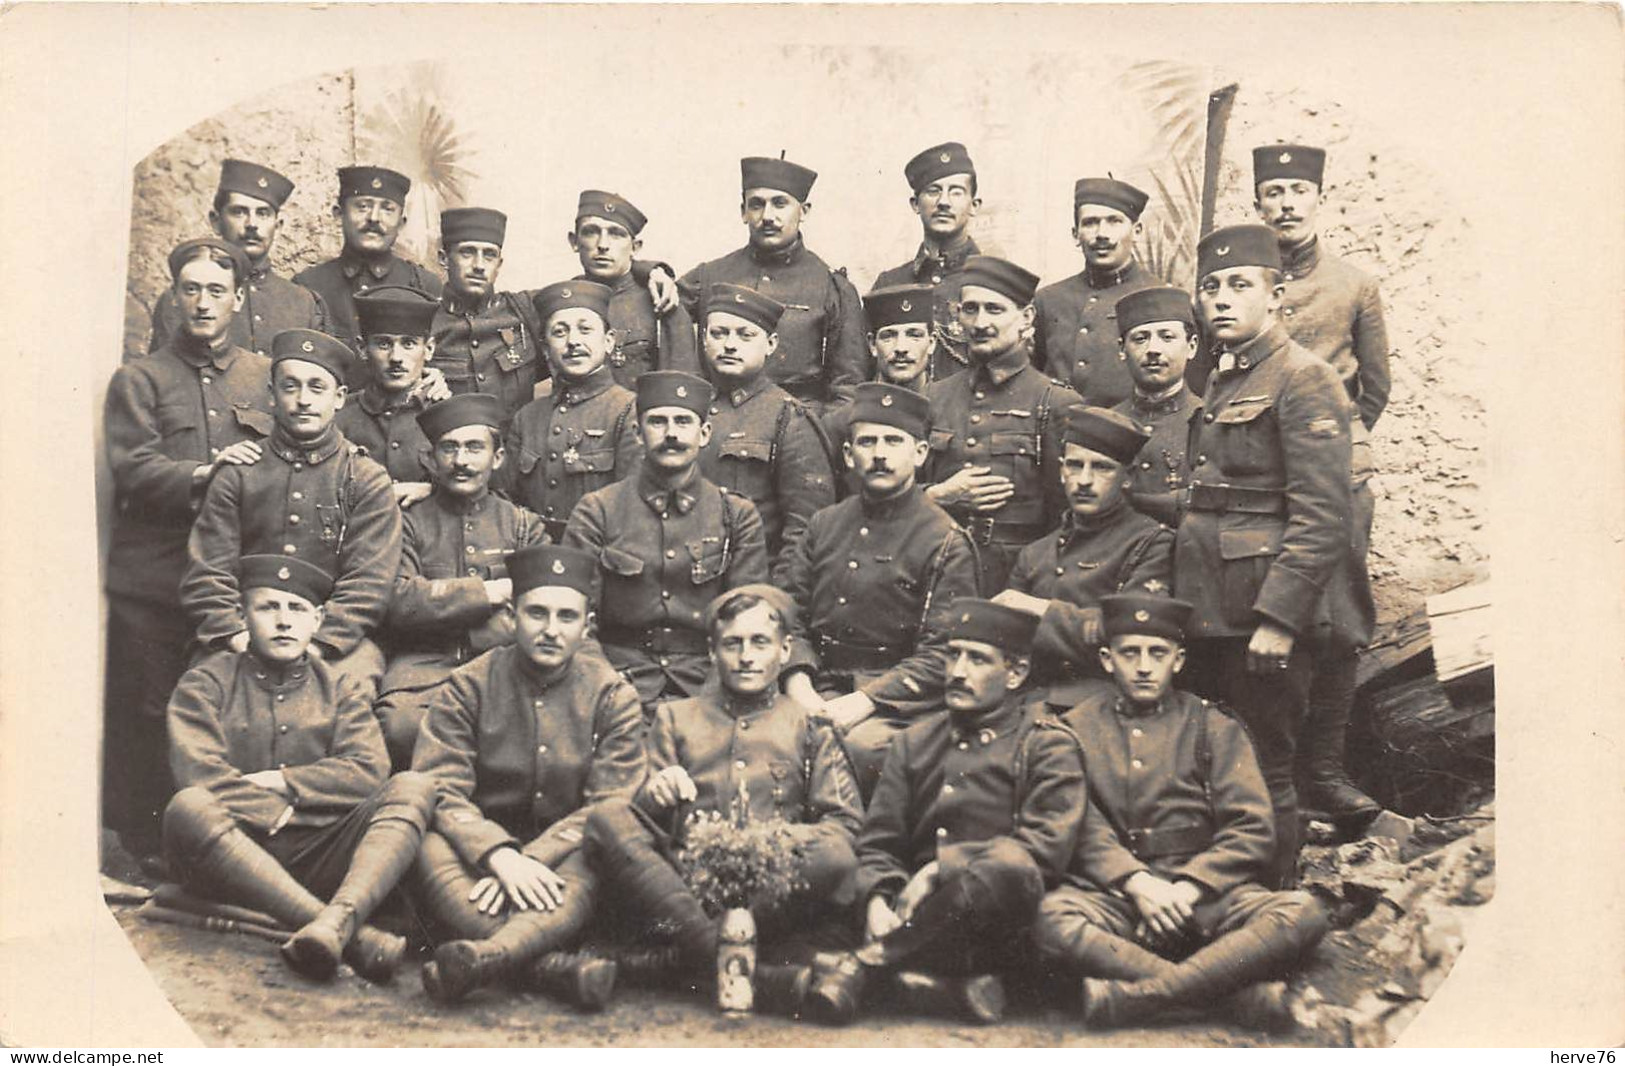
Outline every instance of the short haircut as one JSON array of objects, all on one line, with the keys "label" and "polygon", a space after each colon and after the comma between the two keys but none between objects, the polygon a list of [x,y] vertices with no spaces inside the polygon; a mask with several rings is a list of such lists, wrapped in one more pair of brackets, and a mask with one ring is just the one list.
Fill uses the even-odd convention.
[{"label": "short haircut", "polygon": [[728,596],[720,602],[714,610],[709,640],[715,642],[722,626],[757,606],[767,606],[779,629],[781,637],[789,635],[789,624],[782,611],[764,597],[751,591],[741,590]]},{"label": "short haircut", "polygon": [[173,281],[177,285],[180,280],[180,275],[186,264],[201,259],[207,259],[216,265],[231,271],[234,288],[242,288],[246,283],[246,279],[239,271],[237,259],[207,245],[200,245],[193,249],[177,264]]},{"label": "short haircut", "polygon": [[[250,195],[239,190],[227,189],[218,189],[215,194],[212,205],[215,212],[220,212],[227,204],[231,195],[235,192],[246,197]],[[281,208],[274,203],[264,200],[260,200],[270,206],[274,214],[280,215]],[[248,198],[259,200],[257,196]]]}]

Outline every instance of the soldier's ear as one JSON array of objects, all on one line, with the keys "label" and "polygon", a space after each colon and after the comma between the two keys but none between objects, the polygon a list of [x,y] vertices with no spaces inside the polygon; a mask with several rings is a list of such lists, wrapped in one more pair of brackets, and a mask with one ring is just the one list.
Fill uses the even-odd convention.
[{"label": "soldier's ear", "polygon": [[246,286],[239,285],[235,290],[235,294],[233,304],[233,314],[241,311],[244,305],[246,298]]},{"label": "soldier's ear", "polygon": [[312,634],[319,630],[325,618],[325,609],[324,605],[315,605],[313,613],[314,622]]},{"label": "soldier's ear", "polygon": [[843,441],[841,447],[842,455],[845,465],[849,470],[855,468],[853,453],[850,441]]},{"label": "soldier's ear", "polygon": [[336,386],[334,410],[336,411],[343,408],[348,396],[348,387],[341,383]]},{"label": "soldier's ear", "polygon": [[442,244],[437,250],[437,258],[438,264],[443,271],[449,270],[449,262],[445,247]]},{"label": "soldier's ear", "polygon": [[912,211],[917,214],[919,211],[918,195],[911,195],[908,199],[908,203]]},{"label": "soldier's ear", "polygon": [[211,227],[217,235],[224,237],[222,226],[222,219],[217,209],[211,208],[207,215],[207,219]]},{"label": "soldier's ear", "polygon": [[1103,668],[1108,675],[1115,674],[1114,667],[1110,652],[1109,644],[1104,643],[1096,650]]},{"label": "soldier's ear", "polygon": [[331,210],[332,217],[335,222],[342,222],[343,218],[343,206],[342,202],[336,202],[333,206]]},{"label": "soldier's ear", "polygon": [[1036,314],[1035,306],[1030,303],[1021,308],[1022,327],[1023,331],[1030,330],[1035,326]]},{"label": "soldier's ear", "polygon": [[1007,691],[1014,691],[1020,688],[1026,681],[1031,671],[1031,658],[1027,655],[1008,656],[1006,670],[1007,670],[1006,685]]},{"label": "soldier's ear", "polygon": [[579,239],[574,230],[566,232],[567,242],[573,252],[579,253],[581,246]]},{"label": "soldier's ear", "polygon": [[777,349],[779,344],[779,336],[777,332],[768,333],[767,344],[767,355],[771,356]]},{"label": "soldier's ear", "polygon": [[1131,228],[1132,237],[1137,238],[1143,236],[1144,230],[1144,222],[1136,218]]},{"label": "soldier's ear", "polygon": [[1186,649],[1181,645],[1177,650],[1174,657],[1172,671],[1176,675],[1181,672],[1186,661]]},{"label": "soldier's ear", "polygon": [[916,471],[926,462],[930,454],[930,443],[928,439],[915,440],[914,447],[914,464]]},{"label": "soldier's ear", "polygon": [[699,438],[699,446],[703,448],[708,445],[711,439],[713,431],[713,427],[711,421],[702,421]]},{"label": "soldier's ear", "polygon": [[634,236],[631,243],[632,252],[636,253],[642,250],[644,241],[640,237]]},{"label": "soldier's ear", "polygon": [[878,359],[879,355],[875,332],[872,331],[866,334],[868,349],[872,358]]},{"label": "soldier's ear", "polygon": [[500,440],[498,440],[495,445],[493,453],[493,462],[492,467],[493,471],[500,469],[504,464],[506,455],[505,449]]}]

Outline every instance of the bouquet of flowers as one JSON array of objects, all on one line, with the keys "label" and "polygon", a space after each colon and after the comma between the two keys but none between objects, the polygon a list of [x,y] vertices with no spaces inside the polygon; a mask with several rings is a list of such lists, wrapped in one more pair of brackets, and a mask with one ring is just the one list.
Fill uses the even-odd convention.
[{"label": "bouquet of flowers", "polygon": [[686,882],[707,913],[716,916],[732,908],[747,908],[760,916],[778,907],[796,890],[804,887],[805,853],[782,818],[758,819],[751,817],[748,796],[741,781],[740,793],[730,804],[729,812],[694,811],[686,821],[684,842],[676,857]]}]

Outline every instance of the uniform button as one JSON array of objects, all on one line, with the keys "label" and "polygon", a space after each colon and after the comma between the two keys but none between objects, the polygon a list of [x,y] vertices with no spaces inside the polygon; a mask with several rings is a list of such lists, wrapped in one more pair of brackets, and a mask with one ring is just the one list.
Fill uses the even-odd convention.
[{"label": "uniform button", "polygon": [[1215,422],[1215,415],[1210,412],[1204,415],[1204,420],[1209,423]]},{"label": "uniform button", "polygon": [[969,437],[966,442],[967,447],[973,448],[977,446],[977,438],[973,437]]},{"label": "uniform button", "polygon": [[258,322],[263,321],[262,316],[258,314],[253,315],[254,321]]},{"label": "uniform button", "polygon": [[284,734],[288,732],[288,725],[284,724],[279,727],[279,732]]},{"label": "uniform button", "polygon": [[389,445],[391,449],[399,449],[400,445],[400,441],[391,441]]},{"label": "uniform button", "polygon": [[470,576],[479,576],[479,572],[477,567],[472,567],[472,566],[467,569],[467,574]]},{"label": "uniform button", "polygon": [[285,694],[279,693],[274,697],[277,702],[281,702],[285,701]]},{"label": "uniform button", "polygon": [[550,478],[548,483],[549,487],[556,488],[558,485],[558,480],[555,478]]},{"label": "uniform button", "polygon": [[980,400],[985,398],[984,392],[981,390],[976,390],[974,393],[974,398]]},{"label": "uniform button", "polygon": [[675,549],[667,549],[665,553],[665,557],[669,559],[675,558],[676,554]]},{"label": "uniform button", "polygon": [[1137,758],[1132,760],[1131,761],[1131,766],[1136,769],[1143,768],[1143,761]]},{"label": "uniform button", "polygon": [[295,500],[303,500],[303,493],[300,491],[295,491],[291,493],[291,498]]},{"label": "uniform button", "polygon": [[1284,280],[1290,281],[1295,279],[1295,275],[1291,273],[1286,273],[1284,276]]},{"label": "uniform button", "polygon": [[742,731],[748,730],[749,726],[749,721],[741,721],[739,724],[739,729]]},{"label": "uniform button", "polygon": [[291,514],[288,519],[290,524],[295,525],[300,524],[300,516],[296,514]]},{"label": "uniform button", "polygon": [[284,770],[288,767],[286,763],[279,763],[277,769],[280,770]]},{"label": "uniform button", "polygon": [[1142,729],[1138,728],[1131,729],[1131,735],[1136,738],[1142,737],[1144,735]]},{"label": "uniform button", "polygon": [[957,746],[959,750],[963,751],[968,750],[969,746],[967,741],[960,741]]},{"label": "uniform button", "polygon": [[302,463],[298,462],[292,463],[293,471],[297,472],[302,470]]},{"label": "uniform button", "polygon": [[549,455],[550,459],[555,461],[559,459],[559,452],[550,452]]},{"label": "uniform button", "polygon": [[742,770],[747,768],[746,760],[735,760],[735,768]]},{"label": "uniform button", "polygon": [[482,373],[476,373],[476,380],[483,382],[485,379],[485,375]]},{"label": "uniform button", "polygon": [[480,343],[477,338],[475,339],[471,339],[470,344],[471,348],[478,348]]},{"label": "uniform button", "polygon": [[660,666],[665,667],[669,666],[669,657],[661,656],[658,660]]},{"label": "uniform button", "polygon": [[1285,315],[1289,317],[1294,314],[1294,309],[1289,307],[1285,309]]},{"label": "uniform button", "polygon": [[219,456],[221,449],[218,447],[211,447],[210,452],[212,456]]},{"label": "uniform button", "polygon": [[973,424],[979,424],[981,420],[981,416],[976,414],[972,414],[969,421]]},{"label": "uniform button", "polygon": [[848,565],[848,569],[854,570],[858,569],[859,565],[858,561],[854,559],[855,560],[849,560]]},{"label": "uniform button", "polygon": [[662,589],[660,595],[663,600],[670,600],[671,594],[669,590]]},{"label": "uniform button", "polygon": [[938,827],[935,831],[935,835],[939,838],[945,838],[948,834],[948,830],[944,827]]},{"label": "uniform button", "polygon": [[472,532],[474,528],[472,523],[465,523],[465,531]]},{"label": "uniform button", "polygon": [[715,405],[711,405],[709,409],[709,413],[714,416],[719,413],[719,407]]},{"label": "uniform button", "polygon": [[941,787],[944,794],[952,794],[954,790],[953,786],[950,784],[945,784]]},{"label": "uniform button", "polygon": [[296,554],[297,548],[295,544],[289,543],[284,545],[284,553],[289,554]]},{"label": "uniform button", "polygon": [[765,283],[770,281],[771,279],[769,275],[763,275],[760,280]]},{"label": "uniform button", "polygon": [[1088,334],[1090,331],[1090,327],[1085,326],[1080,329],[1080,334]]},{"label": "uniform button", "polygon": [[218,411],[215,409],[209,409],[207,412],[209,417],[218,417]]},{"label": "uniform button", "polygon": [[203,384],[208,384],[212,383],[212,377],[206,374],[201,376],[201,380]]},{"label": "uniform button", "polygon": [[838,596],[837,601],[838,605],[845,605],[848,603],[848,599],[844,596]]},{"label": "uniform button", "polygon": [[1148,460],[1141,463],[1141,468],[1145,470],[1151,469],[1151,464]]},{"label": "uniform button", "polygon": [[1207,461],[1207,457],[1203,454],[1199,454],[1197,458],[1197,465],[1204,465]]},{"label": "uniform button", "polygon": [[465,554],[472,555],[474,554],[475,550],[474,546],[470,545],[465,547]]},{"label": "uniform button", "polygon": [[1088,298],[1087,302],[1091,304],[1097,302],[1097,297],[1092,295]]},{"label": "uniform button", "polygon": [[941,275],[932,275],[932,284],[940,284],[942,280]]},{"label": "uniform button", "polygon": [[562,428],[556,425],[552,428],[552,432],[554,435],[558,435],[562,433]]},{"label": "uniform button", "polygon": [[1063,575],[1065,571],[1063,566],[1057,566],[1056,571],[1057,575]]},{"label": "uniform button", "polygon": [[868,536],[870,531],[869,531],[868,527],[860,527],[859,532],[859,536]]},{"label": "uniform button", "polygon": [[364,283],[359,286],[359,291],[364,293],[368,291],[370,286]]},{"label": "uniform button", "polygon": [[543,798],[543,793],[539,790],[534,793],[534,797],[537,801]]},{"label": "uniform button", "polygon": [[548,750],[547,746],[544,744],[537,747],[538,754],[545,754]]}]

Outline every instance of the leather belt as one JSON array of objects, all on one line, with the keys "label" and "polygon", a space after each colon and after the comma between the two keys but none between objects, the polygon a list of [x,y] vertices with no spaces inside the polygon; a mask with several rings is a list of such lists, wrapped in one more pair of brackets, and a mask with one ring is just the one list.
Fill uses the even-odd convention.
[{"label": "leather belt", "polygon": [[1196,482],[1188,485],[1187,510],[1196,512],[1241,513],[1279,516],[1287,514],[1284,489],[1251,487],[1225,484],[1207,484]]},{"label": "leather belt", "polygon": [[1174,855],[1190,855],[1199,853],[1211,846],[1213,838],[1212,830],[1201,823],[1152,829],[1130,829],[1126,831],[1126,842],[1129,849],[1135,856],[1143,861]]},{"label": "leather belt", "polygon": [[1050,527],[1043,523],[1002,522],[991,516],[973,516],[963,521],[963,526],[977,545],[986,546],[995,542],[1024,545],[1033,542],[1049,532]]},{"label": "leather belt", "polygon": [[841,641],[815,633],[813,638],[819,655],[821,670],[833,672],[844,672],[887,669],[895,665],[912,650],[899,645],[864,645]]},{"label": "leather belt", "polygon": [[653,626],[641,629],[613,626],[600,626],[599,639],[602,644],[639,649],[657,654],[705,655],[709,650],[706,634],[691,629],[662,626]]}]

